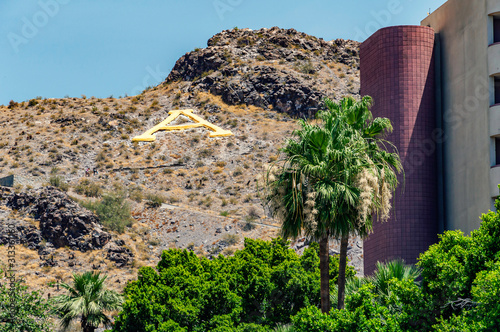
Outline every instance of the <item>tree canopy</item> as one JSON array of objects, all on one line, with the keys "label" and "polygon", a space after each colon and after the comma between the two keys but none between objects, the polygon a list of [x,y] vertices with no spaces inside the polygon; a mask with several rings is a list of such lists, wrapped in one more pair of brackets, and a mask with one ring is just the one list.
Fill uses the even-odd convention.
[{"label": "tree canopy", "polygon": [[380,287],[380,278],[370,278],[357,284],[346,298],[346,308],[342,310],[332,310],[329,316],[321,313],[317,307],[308,306],[292,317],[294,332],[354,331],[431,331],[448,332],[497,331],[500,324],[500,211],[500,200],[497,198],[495,205],[497,212],[490,211],[481,217],[482,221],[480,228],[465,236],[461,231],[447,231],[440,235],[439,242],[433,245],[425,252],[420,255],[418,264],[421,274],[421,281],[415,284],[413,272],[399,275],[410,277],[389,279],[384,276],[384,286]]},{"label": "tree canopy", "polygon": [[[301,309],[311,305],[318,306],[320,297],[320,279],[318,245],[314,244],[305,250],[300,257],[281,238],[268,241],[245,239],[245,249],[236,252],[232,257],[219,256],[212,260],[197,257],[193,252],[187,250],[171,249],[163,252],[162,257],[156,268],[144,267],[140,269],[138,280],[128,284],[125,290],[126,300],[122,311],[117,319],[113,331],[268,331],[279,324],[290,323],[290,317]],[[337,281],[338,269],[338,258],[330,260],[332,286]],[[351,278],[354,274],[354,270],[350,267],[347,273]]]},{"label": "tree canopy", "polygon": [[[38,291],[28,291],[28,287],[24,284],[22,280],[17,280],[13,283],[0,283],[0,332],[22,332],[26,331],[35,332],[43,332],[52,331],[52,326],[51,317],[52,307],[51,302],[43,298],[42,293]],[[4,273],[0,269],[0,274]]]}]

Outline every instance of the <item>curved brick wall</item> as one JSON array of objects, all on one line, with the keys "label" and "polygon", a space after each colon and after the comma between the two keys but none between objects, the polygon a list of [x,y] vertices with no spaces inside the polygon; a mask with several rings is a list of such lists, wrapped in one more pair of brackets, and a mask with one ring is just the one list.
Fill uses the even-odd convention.
[{"label": "curved brick wall", "polygon": [[392,122],[395,131],[387,138],[398,148],[405,169],[406,179],[400,179],[400,185],[396,193],[391,217],[387,223],[374,222],[374,231],[364,243],[364,264],[365,274],[372,274],[377,261],[384,261],[396,258],[403,258],[408,264],[415,264],[418,256],[437,240],[438,226],[437,193],[437,178],[434,131],[435,121],[434,62],[433,60],[434,32],[432,28],[417,26],[398,26],[381,29],[360,45],[361,95],[373,96],[374,104],[372,111],[375,117],[388,117]]}]

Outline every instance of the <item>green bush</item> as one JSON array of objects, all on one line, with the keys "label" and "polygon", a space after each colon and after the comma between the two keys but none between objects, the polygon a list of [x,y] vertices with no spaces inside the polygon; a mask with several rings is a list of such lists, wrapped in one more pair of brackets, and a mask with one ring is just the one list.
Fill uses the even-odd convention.
[{"label": "green bush", "polygon": [[56,175],[49,178],[49,183],[50,185],[58,188],[66,192],[69,188],[69,185],[65,182],[64,181],[62,177]]},{"label": "green bush", "polygon": [[236,234],[225,234],[222,239],[224,241],[229,245],[234,245],[238,243],[240,239],[240,237]]},{"label": "green bush", "polygon": [[151,208],[155,208],[159,207],[164,203],[166,202],[166,198],[163,196],[159,194],[148,193],[146,197],[147,200],[146,205]]},{"label": "green bush", "polygon": [[308,60],[304,62],[299,64],[296,64],[295,69],[300,72],[306,74],[312,74],[316,73],[316,70],[314,66],[311,62],[312,61]]},{"label": "green bush", "polygon": [[247,232],[252,230],[256,228],[256,223],[255,225],[254,219],[248,217],[248,216],[245,218],[245,222],[242,227],[242,230]]},{"label": "green bush", "polygon": [[99,218],[102,224],[107,228],[123,234],[125,227],[131,227],[133,220],[130,213],[130,206],[121,192],[117,194],[107,194],[103,195],[101,200],[95,202],[89,201],[83,202],[82,205],[95,213]]},{"label": "green bush", "polygon": [[98,184],[93,182],[88,179],[83,179],[76,185],[75,190],[78,194],[87,196],[88,197],[98,197],[102,195],[102,189]]},{"label": "green bush", "polygon": [[333,331],[335,327],[334,322],[330,319],[328,315],[321,313],[321,310],[316,307],[311,306],[301,310],[299,313],[292,318],[293,321],[294,331],[299,332],[305,331],[310,332],[320,332]]},{"label": "green bush", "polygon": [[144,195],[142,191],[142,188],[138,186],[137,186],[130,188],[128,191],[129,198],[134,201],[139,203],[144,199]]}]

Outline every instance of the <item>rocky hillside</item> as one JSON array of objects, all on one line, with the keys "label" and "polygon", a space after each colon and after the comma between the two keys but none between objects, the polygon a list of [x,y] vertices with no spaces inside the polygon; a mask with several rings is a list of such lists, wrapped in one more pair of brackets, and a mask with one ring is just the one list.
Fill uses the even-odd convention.
[{"label": "rocky hillside", "polygon": [[[17,249],[20,276],[41,288],[57,280],[67,280],[73,272],[97,268],[109,275],[117,289],[122,288],[125,281],[136,277],[137,267],[156,264],[162,249],[187,247],[200,255],[210,257],[219,253],[230,254],[242,246],[244,237],[269,239],[278,235],[278,223],[266,216],[260,197],[262,185],[260,177],[267,165],[279,158],[279,149],[296,125],[295,118],[312,115],[320,107],[323,96],[337,99],[347,94],[357,96],[359,91],[357,43],[343,40],[325,41],[296,31],[273,28],[254,31],[246,29],[225,31],[212,37],[206,49],[197,49],[181,57],[165,82],[136,96],[121,98],[98,98],[92,97],[51,99],[41,98],[0,106],[0,176],[15,175],[15,192],[0,196],[0,229],[15,223],[23,245]],[[166,118],[170,110],[192,108],[200,116],[233,133],[231,137],[209,138],[205,128],[174,132],[158,132],[153,143],[133,143],[132,139]],[[108,193],[119,193],[126,196],[134,222],[122,234],[105,228],[91,211],[84,210],[75,201],[90,206]],[[361,270],[362,242],[352,238],[349,251],[357,269]],[[293,245],[299,250],[307,243],[303,238]],[[181,116],[172,125],[191,121]],[[6,257],[6,246],[0,246],[0,256]],[[49,183],[67,192],[46,188]],[[95,169],[99,172],[86,174],[85,169]],[[333,243],[332,254],[337,250]]]}]

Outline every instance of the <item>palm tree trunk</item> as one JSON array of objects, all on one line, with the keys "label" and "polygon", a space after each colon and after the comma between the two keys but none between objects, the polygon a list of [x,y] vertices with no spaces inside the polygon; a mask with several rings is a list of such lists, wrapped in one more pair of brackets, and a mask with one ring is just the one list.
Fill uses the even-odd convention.
[{"label": "palm tree trunk", "polygon": [[95,330],[96,329],[88,324],[87,323],[87,319],[82,317],[81,324],[81,325],[83,332],[94,332]]},{"label": "palm tree trunk", "polygon": [[347,248],[349,236],[347,235],[341,238],[340,254],[339,261],[339,265],[338,288],[338,298],[337,309],[343,309],[344,307],[345,290],[346,278],[347,253]]},{"label": "palm tree trunk", "polygon": [[329,240],[328,235],[326,235],[320,239],[319,245],[320,267],[321,284],[320,288],[321,302],[321,307],[322,313],[328,314],[330,310],[330,300],[329,277]]}]

